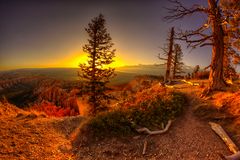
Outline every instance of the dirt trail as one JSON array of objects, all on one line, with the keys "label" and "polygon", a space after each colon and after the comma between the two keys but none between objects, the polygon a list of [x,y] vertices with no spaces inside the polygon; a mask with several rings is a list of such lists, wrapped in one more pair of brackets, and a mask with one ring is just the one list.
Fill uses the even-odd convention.
[{"label": "dirt trail", "polygon": [[230,154],[224,143],[222,141],[211,129],[206,121],[202,121],[197,118],[193,115],[193,107],[201,103],[197,98],[196,92],[192,91],[194,92],[187,93],[189,100],[189,105],[186,110],[184,115],[180,118],[174,122],[174,124],[167,134],[163,135],[159,135],[158,137],[155,137],[157,149],[160,154],[156,157],[159,159],[199,159],[210,159],[214,160],[221,159],[218,154]]},{"label": "dirt trail", "polygon": [[[81,118],[72,118],[52,119],[41,117],[29,117],[24,114],[19,116],[0,117],[0,159],[75,159],[79,160],[110,159],[137,159],[141,160],[152,159],[177,160],[175,159],[192,160],[201,160],[205,159],[212,160],[221,160],[218,154],[230,154],[227,148],[220,138],[213,132],[206,121],[201,121],[193,115],[193,107],[202,102],[198,98],[198,90],[181,88],[180,90],[188,94],[189,100],[189,105],[186,104],[186,109],[184,114],[174,121],[168,132],[164,134],[151,136],[142,135],[133,137],[134,136],[123,138],[110,138],[99,141],[93,144],[84,145],[77,148],[72,148],[69,138],[70,133],[79,125]],[[146,154],[142,155],[143,144],[144,140],[148,140]]]},{"label": "dirt trail", "polygon": [[[219,154],[227,155],[230,154],[226,146],[222,141],[211,129],[208,122],[199,120],[193,113],[193,107],[201,103],[204,103],[203,100],[198,99],[199,95],[199,88],[190,88],[186,85],[181,85],[180,89],[177,89],[187,94],[189,99],[189,103],[186,107],[184,115],[175,120],[169,130],[166,134],[150,136],[129,137],[124,139],[115,138],[111,139],[103,140],[98,143],[87,146],[83,146],[79,148],[77,155],[78,159],[141,159],[139,160],[152,159],[175,160],[177,159],[190,160],[201,160],[205,159],[210,160],[221,160]],[[143,145],[145,138],[148,142],[146,154],[142,156]]]}]

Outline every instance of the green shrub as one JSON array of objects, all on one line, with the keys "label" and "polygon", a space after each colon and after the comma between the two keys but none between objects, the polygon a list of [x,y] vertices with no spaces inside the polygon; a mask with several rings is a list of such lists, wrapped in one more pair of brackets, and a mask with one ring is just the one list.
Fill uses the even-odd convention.
[{"label": "green shrub", "polygon": [[104,112],[99,114],[92,118],[88,120],[84,127],[87,127],[89,131],[93,133],[95,137],[96,136],[104,136],[105,134],[110,135],[126,135],[130,133],[132,133],[133,129],[132,125],[128,119],[125,112],[120,110],[116,110],[114,111]]},{"label": "green shrub", "polygon": [[174,118],[182,113],[186,100],[185,96],[183,94],[179,93],[172,92],[169,96],[171,97],[167,99],[162,98],[158,98],[153,100],[149,100],[142,102],[136,106],[132,106],[126,109],[118,109],[111,111],[101,113],[89,119],[81,128],[82,130],[86,131],[86,133],[90,132],[94,136],[107,136],[116,135],[121,136],[128,135],[135,132],[136,127],[147,127],[151,129],[162,124],[166,124],[168,120]]}]

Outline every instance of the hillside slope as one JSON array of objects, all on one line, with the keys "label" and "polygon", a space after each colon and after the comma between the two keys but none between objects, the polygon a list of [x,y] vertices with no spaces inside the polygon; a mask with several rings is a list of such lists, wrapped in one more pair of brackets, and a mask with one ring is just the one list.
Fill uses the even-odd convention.
[{"label": "hillside slope", "polygon": [[7,159],[11,160],[18,159],[60,159],[64,160],[74,158],[72,151],[71,143],[68,137],[71,132],[78,126],[82,119],[82,117],[77,117],[57,118],[48,118],[43,114],[39,114],[24,111],[15,107],[15,106],[5,103],[0,103],[0,159]]},{"label": "hillside slope", "polygon": [[[194,106],[200,105],[204,101],[198,98],[200,91],[198,87],[190,88],[187,84],[176,86],[177,90],[185,92],[188,96],[189,102],[186,106],[186,109],[184,115],[175,120],[167,133],[161,135],[149,136],[142,135],[125,137],[126,138],[110,138],[83,145],[76,146],[72,146],[71,139],[71,135],[83,120],[83,117],[48,118],[44,114],[25,112],[11,105],[4,103],[0,104],[0,159],[75,159],[79,160],[86,159],[88,160],[93,159],[162,159],[166,160],[185,159],[204,159],[221,160],[219,154],[229,155],[230,153],[225,145],[222,141],[211,129],[207,122],[208,121],[199,120],[193,113]],[[147,143],[147,148],[145,156],[142,154],[143,144],[146,139]]]}]

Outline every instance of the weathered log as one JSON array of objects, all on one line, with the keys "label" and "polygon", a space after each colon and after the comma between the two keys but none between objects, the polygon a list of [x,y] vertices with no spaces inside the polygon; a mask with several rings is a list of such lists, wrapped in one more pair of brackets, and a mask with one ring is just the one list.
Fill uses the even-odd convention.
[{"label": "weathered log", "polygon": [[198,86],[201,85],[197,82],[192,82],[184,80],[180,80],[183,82],[189,84],[193,86]]},{"label": "weathered log", "polygon": [[165,84],[165,87],[170,88],[174,88],[174,86],[169,85]]},{"label": "weathered log", "polygon": [[215,132],[215,133],[221,137],[221,138],[225,143],[228,147],[231,152],[235,154],[236,153],[240,150],[238,148],[231,139],[224,130],[219,124],[213,122],[209,122],[209,123],[211,127]]},{"label": "weathered log", "polygon": [[149,129],[144,127],[144,128],[137,129],[136,128],[137,132],[141,133],[144,132],[150,135],[161,134],[165,133],[166,132],[167,132],[171,125],[172,121],[170,120],[169,120],[166,126],[163,130],[150,131]]}]

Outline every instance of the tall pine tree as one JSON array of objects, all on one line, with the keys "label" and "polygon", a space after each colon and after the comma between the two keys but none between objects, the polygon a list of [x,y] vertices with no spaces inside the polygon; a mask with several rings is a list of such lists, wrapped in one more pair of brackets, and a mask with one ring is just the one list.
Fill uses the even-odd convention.
[{"label": "tall pine tree", "polygon": [[173,74],[173,79],[175,79],[178,75],[179,77],[181,73],[184,73],[183,68],[184,63],[182,61],[183,53],[180,45],[178,44],[174,44],[174,49],[173,64],[173,70],[172,68]]},{"label": "tall pine tree", "polygon": [[88,59],[87,63],[80,64],[80,70],[79,75],[85,82],[89,97],[88,101],[91,107],[89,110],[91,115],[96,115],[97,112],[102,111],[106,109],[106,102],[108,102],[111,97],[105,93],[109,89],[106,85],[109,81],[114,75],[114,69],[107,66],[112,63],[115,56],[115,49],[112,49],[113,46],[112,39],[107,31],[106,25],[106,21],[101,13],[99,16],[92,19],[92,20],[85,29],[89,37],[88,43],[83,46],[83,51],[88,54]]}]

